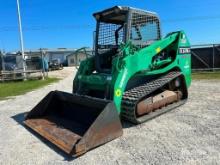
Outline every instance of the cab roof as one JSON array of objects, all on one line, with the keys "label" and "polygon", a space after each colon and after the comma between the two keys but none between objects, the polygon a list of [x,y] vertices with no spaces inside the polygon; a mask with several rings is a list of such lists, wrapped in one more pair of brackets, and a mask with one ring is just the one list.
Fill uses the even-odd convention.
[{"label": "cab roof", "polygon": [[126,18],[126,14],[130,11],[135,11],[133,12],[138,13],[146,15],[158,17],[157,13],[136,8],[124,6],[115,6],[101,11],[99,12],[94,13],[93,15],[95,18],[97,20],[105,22],[114,22],[123,23]]}]

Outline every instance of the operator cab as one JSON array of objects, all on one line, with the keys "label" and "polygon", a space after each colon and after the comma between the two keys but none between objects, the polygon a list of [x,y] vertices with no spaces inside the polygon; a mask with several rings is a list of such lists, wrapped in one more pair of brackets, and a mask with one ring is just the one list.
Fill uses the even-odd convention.
[{"label": "operator cab", "polygon": [[97,22],[96,28],[95,47],[95,60],[96,70],[101,73],[111,73],[112,61],[113,57],[118,53],[119,45],[122,43],[126,43],[127,41],[131,41],[133,45],[134,45],[140,48],[146,47],[155,41],[161,39],[160,23],[159,19],[156,13],[148,12],[138,9],[127,7],[115,6],[115,7],[93,14]]}]

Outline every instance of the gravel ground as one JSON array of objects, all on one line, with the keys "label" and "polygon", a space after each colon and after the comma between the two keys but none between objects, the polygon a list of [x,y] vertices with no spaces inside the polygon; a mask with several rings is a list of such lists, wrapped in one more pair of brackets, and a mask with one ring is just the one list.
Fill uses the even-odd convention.
[{"label": "gravel ground", "polygon": [[[57,83],[23,95],[4,101],[0,101],[0,164],[133,164],[209,164],[220,164],[220,81],[193,81],[189,91],[189,99],[186,104],[172,111],[143,124],[137,126],[133,126],[123,122],[124,130],[123,136],[113,141],[95,149],[76,159],[68,157],[43,139],[35,136],[22,126],[23,117],[23,113],[28,111],[47,94],[50,90],[59,90],[71,92],[72,88],[72,72],[73,68],[65,68],[62,72],[61,77],[67,77]],[[54,71],[54,76],[56,75]]]}]

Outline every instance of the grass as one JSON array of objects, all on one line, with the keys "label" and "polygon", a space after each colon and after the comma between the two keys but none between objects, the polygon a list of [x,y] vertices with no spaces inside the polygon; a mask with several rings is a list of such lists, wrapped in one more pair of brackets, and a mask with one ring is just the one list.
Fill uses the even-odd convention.
[{"label": "grass", "polygon": [[7,97],[21,95],[28,92],[33,90],[47,85],[58,81],[60,79],[54,78],[48,78],[44,80],[29,80],[25,81],[13,82],[0,83],[0,100],[7,99]]},{"label": "grass", "polygon": [[192,79],[195,80],[204,80],[207,79],[205,80],[216,79],[220,79],[220,71],[215,71],[217,72],[204,72],[192,73]]}]

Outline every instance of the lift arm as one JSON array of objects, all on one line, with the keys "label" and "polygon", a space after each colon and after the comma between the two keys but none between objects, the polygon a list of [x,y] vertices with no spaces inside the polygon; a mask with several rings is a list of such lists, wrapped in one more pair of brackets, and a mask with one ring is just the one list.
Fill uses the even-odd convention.
[{"label": "lift arm", "polygon": [[[127,85],[129,79],[137,73],[142,71],[144,70],[148,72],[152,71],[151,70],[152,62],[152,58],[170,45],[175,42],[178,42],[178,38],[183,32],[175,32],[168,35],[163,39],[159,41],[154,42],[154,43],[147,47],[134,52],[134,54],[129,54],[130,50],[129,51],[130,47],[129,46],[125,48],[124,47],[123,56],[126,57],[121,59],[123,60],[114,59],[113,64],[115,67],[113,68],[119,68],[114,70],[113,71],[113,81],[115,81],[114,85],[115,86],[111,88],[114,89],[114,94],[113,98],[117,108],[119,114],[121,110],[121,104],[122,96]],[[173,62],[164,68],[162,73],[171,69],[177,65],[172,64],[175,62]],[[159,70],[156,74],[160,74]]]}]

